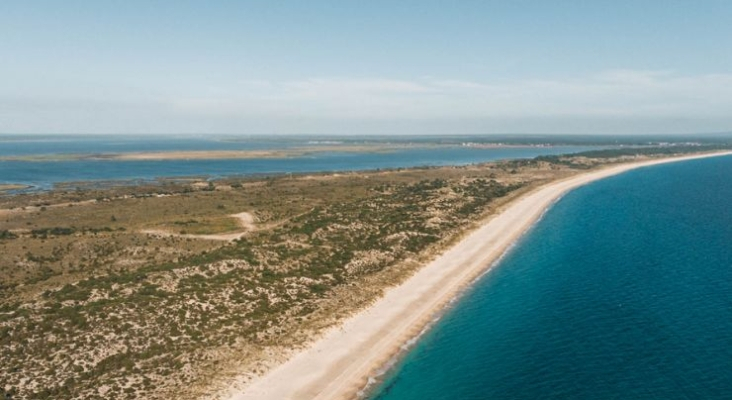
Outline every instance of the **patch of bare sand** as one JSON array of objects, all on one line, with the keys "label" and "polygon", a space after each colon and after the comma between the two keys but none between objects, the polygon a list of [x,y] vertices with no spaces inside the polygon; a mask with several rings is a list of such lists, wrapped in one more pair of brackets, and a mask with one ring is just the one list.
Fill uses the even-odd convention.
[{"label": "patch of bare sand", "polygon": [[163,237],[172,237],[198,239],[220,241],[234,241],[241,238],[251,231],[256,229],[255,221],[255,217],[251,214],[247,212],[241,212],[241,213],[230,215],[231,217],[236,218],[243,231],[217,234],[185,234],[177,233],[162,229],[146,229],[139,231],[142,233],[154,236]]}]

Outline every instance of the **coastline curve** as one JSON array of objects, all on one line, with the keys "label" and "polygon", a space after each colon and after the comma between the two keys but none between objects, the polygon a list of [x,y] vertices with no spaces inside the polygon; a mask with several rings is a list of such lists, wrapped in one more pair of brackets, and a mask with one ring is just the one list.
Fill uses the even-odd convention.
[{"label": "coastline curve", "polygon": [[642,167],[709,157],[732,155],[731,151],[649,160],[618,165],[584,173],[545,185],[516,199],[501,212],[491,217],[455,245],[424,266],[402,284],[390,289],[370,307],[350,317],[338,326],[330,329],[310,346],[296,353],[289,360],[256,379],[242,389],[232,387],[224,398],[231,400],[334,400],[352,398],[363,389],[369,378],[400,351],[404,343],[417,336],[452,299],[477,278],[493,268],[509,248],[544,215],[546,211],[566,193],[588,183]]}]

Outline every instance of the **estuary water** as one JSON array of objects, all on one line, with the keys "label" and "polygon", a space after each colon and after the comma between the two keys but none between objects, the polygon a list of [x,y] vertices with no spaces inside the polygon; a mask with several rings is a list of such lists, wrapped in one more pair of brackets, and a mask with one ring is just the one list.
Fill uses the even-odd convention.
[{"label": "estuary water", "polygon": [[[481,137],[447,138],[436,137],[420,138],[399,137],[393,138],[349,138],[334,141],[334,137],[296,137],[268,138],[264,137],[126,136],[37,136],[29,137],[0,135],[0,184],[5,183],[29,185],[35,188],[48,189],[62,182],[125,180],[149,180],[172,177],[201,177],[212,178],[243,175],[366,170],[426,166],[463,165],[502,159],[532,158],[541,155],[564,154],[597,149],[591,146],[515,147],[489,148],[455,146],[433,147],[446,142],[485,140]],[[274,150],[306,146],[327,146],[336,144],[361,145],[366,144],[395,145],[393,151],[381,152],[339,152],[335,145],[332,152],[320,152],[307,155],[279,158],[189,160],[79,160],[44,161],[8,160],[2,158],[44,155],[81,155],[138,152],[189,151],[196,150]]]},{"label": "estuary water", "polygon": [[591,399],[732,399],[732,157],[727,156],[662,165],[636,170],[582,187],[561,198],[493,270],[477,281],[387,375],[371,396],[371,400]]}]

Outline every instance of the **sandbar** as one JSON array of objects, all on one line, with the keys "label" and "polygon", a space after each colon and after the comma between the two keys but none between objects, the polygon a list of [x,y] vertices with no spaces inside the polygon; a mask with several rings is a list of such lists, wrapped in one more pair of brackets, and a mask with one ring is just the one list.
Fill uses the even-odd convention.
[{"label": "sandbar", "polygon": [[39,162],[60,161],[95,160],[118,161],[155,161],[178,160],[206,160],[229,159],[279,159],[299,157],[315,154],[331,152],[360,153],[371,153],[388,152],[403,148],[412,148],[416,146],[405,145],[334,145],[332,146],[315,146],[279,149],[247,150],[201,150],[138,152],[112,153],[82,154],[46,154],[0,157],[0,161],[23,161],[30,162],[35,161]]},{"label": "sandbar", "polygon": [[31,186],[20,184],[0,184],[0,192],[7,191],[16,190],[20,190],[29,188]]}]

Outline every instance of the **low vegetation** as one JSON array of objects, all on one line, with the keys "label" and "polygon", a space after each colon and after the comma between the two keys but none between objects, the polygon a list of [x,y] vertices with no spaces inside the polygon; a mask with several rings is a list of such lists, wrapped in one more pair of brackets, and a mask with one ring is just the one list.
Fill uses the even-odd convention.
[{"label": "low vegetation", "polygon": [[[147,399],[212,397],[214,389],[235,372],[261,373],[286,357],[289,350],[305,344],[315,333],[373,302],[385,288],[397,284],[478,222],[516,196],[549,181],[572,175],[583,169],[625,160],[626,153],[608,157],[592,155],[550,157],[468,166],[355,173],[223,180],[209,184],[183,182],[154,186],[26,194],[2,198],[0,242],[0,388],[8,399]],[[227,242],[179,235],[227,233],[243,229],[231,215],[248,211],[256,221],[239,239]],[[151,228],[171,231],[171,236],[154,236],[143,232]]]}]

